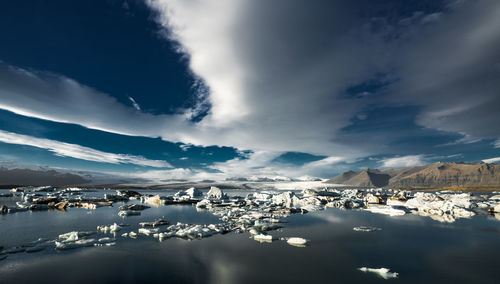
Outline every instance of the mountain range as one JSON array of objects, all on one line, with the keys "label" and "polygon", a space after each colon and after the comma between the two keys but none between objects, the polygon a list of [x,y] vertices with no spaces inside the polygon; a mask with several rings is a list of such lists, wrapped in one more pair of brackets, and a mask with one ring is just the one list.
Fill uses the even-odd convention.
[{"label": "mountain range", "polygon": [[402,188],[432,188],[455,187],[500,187],[500,165],[484,163],[477,164],[459,163],[443,163],[439,162],[427,165],[398,169],[377,170],[379,169],[366,169],[359,171],[349,171],[328,180],[327,183],[348,185],[364,187],[379,187]]}]

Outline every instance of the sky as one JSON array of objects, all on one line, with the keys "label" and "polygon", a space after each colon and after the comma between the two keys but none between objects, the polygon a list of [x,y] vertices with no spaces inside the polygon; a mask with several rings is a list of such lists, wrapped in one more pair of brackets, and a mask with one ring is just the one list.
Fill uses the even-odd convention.
[{"label": "sky", "polygon": [[344,0],[157,0],[53,1],[32,0],[28,1],[1,1],[0,9],[0,162],[6,164],[33,165],[107,173],[151,179],[221,180],[244,177],[328,178],[349,170],[410,167],[435,162],[500,162],[500,2],[495,0]]}]

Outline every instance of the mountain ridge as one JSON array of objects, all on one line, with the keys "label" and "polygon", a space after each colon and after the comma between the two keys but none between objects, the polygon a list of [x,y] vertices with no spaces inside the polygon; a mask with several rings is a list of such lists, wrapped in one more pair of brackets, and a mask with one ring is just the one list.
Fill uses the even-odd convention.
[{"label": "mountain ridge", "polygon": [[454,187],[496,187],[500,186],[500,165],[484,163],[477,164],[461,163],[443,163],[440,162],[427,165],[397,169],[377,170],[379,169],[366,169],[356,172],[351,170],[328,180],[325,183],[342,184],[365,187],[380,187],[403,188],[431,188]]}]

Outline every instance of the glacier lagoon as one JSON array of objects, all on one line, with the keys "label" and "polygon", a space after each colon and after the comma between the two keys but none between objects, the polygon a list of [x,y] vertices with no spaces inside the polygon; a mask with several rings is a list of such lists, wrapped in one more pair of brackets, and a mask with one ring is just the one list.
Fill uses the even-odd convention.
[{"label": "glacier lagoon", "polygon": [[[194,204],[176,204],[152,206],[135,216],[119,217],[119,205],[144,204],[138,199],[100,207],[94,210],[72,207],[64,211],[52,210],[18,212],[0,215],[0,244],[3,248],[0,264],[0,283],[64,282],[81,283],[132,283],[143,282],[192,283],[311,283],[324,282],[347,283],[381,283],[387,281],[405,283],[436,283],[446,281],[458,283],[493,283],[500,277],[495,261],[500,252],[500,222],[491,214],[478,214],[469,218],[459,218],[450,222],[439,221],[428,217],[410,213],[399,216],[376,214],[364,209],[347,210],[335,208],[292,214],[281,219],[277,226],[264,233],[272,236],[273,242],[259,242],[247,232],[239,230],[224,232],[201,238],[186,238],[170,237],[161,241],[153,236],[139,233],[136,238],[121,235],[130,232],[138,232],[141,227],[139,223],[162,219],[168,221],[169,225],[182,224],[216,225],[224,223],[221,216],[215,215],[209,210],[197,208]],[[94,233],[87,238],[96,239],[92,246],[63,250],[56,249],[53,240],[57,240],[59,235],[73,231]],[[387,268],[398,276],[387,279],[376,273],[361,271],[362,267],[373,269]],[[0,197],[0,205],[13,206],[23,198],[15,193],[13,197]],[[97,226],[116,224],[122,229],[114,234],[97,231]],[[303,247],[292,246],[285,241],[289,237],[298,237],[310,241]],[[137,191],[144,195],[172,196],[176,191]],[[98,198],[115,192],[107,190],[95,190],[84,194]],[[245,196],[256,191],[224,190],[228,196]],[[94,246],[102,238],[116,239],[113,246]],[[40,237],[45,244],[40,251],[27,252],[35,243]],[[363,226],[377,230],[353,230]],[[5,253],[14,248],[20,248],[18,253]],[[299,195],[298,191],[290,192]]]}]

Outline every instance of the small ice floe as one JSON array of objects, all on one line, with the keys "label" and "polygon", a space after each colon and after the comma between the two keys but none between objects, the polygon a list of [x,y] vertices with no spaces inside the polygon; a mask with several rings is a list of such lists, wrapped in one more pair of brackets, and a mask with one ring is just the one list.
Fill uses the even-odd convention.
[{"label": "small ice floe", "polygon": [[500,213],[500,203],[496,205],[492,208],[492,210],[493,212]]},{"label": "small ice floe", "polygon": [[130,205],[124,205],[119,207],[120,210],[123,211],[130,211],[128,210],[135,211],[141,211],[150,208],[150,207],[145,205],[139,204],[132,204]]},{"label": "small ice floe", "polygon": [[383,199],[378,196],[375,195],[371,193],[368,193],[365,197],[366,202],[370,204],[379,204],[383,203]]},{"label": "small ice floe", "polygon": [[215,233],[210,229],[210,228],[199,224],[195,225],[179,224],[184,227],[179,229],[175,232],[175,236],[180,238],[189,239],[199,239],[211,236]]},{"label": "small ice floe", "polygon": [[68,200],[64,200],[60,202],[59,202],[54,205],[56,209],[64,211],[67,207],[69,203],[69,201]]},{"label": "small ice floe", "polygon": [[269,243],[273,241],[273,236],[271,235],[258,234],[253,236],[254,240],[258,241],[259,242],[269,242]]},{"label": "small ice floe", "polygon": [[136,232],[132,231],[130,232],[124,233],[120,236],[125,237],[127,237],[136,238],[138,234]]},{"label": "small ice floe", "polygon": [[126,197],[131,198],[140,198],[141,194],[139,192],[131,190],[116,190],[118,196]]},{"label": "small ice floe", "polygon": [[94,244],[94,246],[112,246],[116,245],[116,239],[114,238],[104,237],[106,238],[102,238],[98,239],[97,243]]},{"label": "small ice floe", "polygon": [[185,191],[184,190],[184,194],[190,196],[192,198],[199,197],[203,196],[203,193],[199,190],[193,187],[190,188]]},{"label": "small ice floe", "polygon": [[141,222],[138,224],[142,227],[155,227],[167,225],[169,224],[169,222],[165,220],[159,219],[153,222]]},{"label": "small ice floe", "polygon": [[126,210],[122,211],[119,211],[118,216],[122,217],[135,216],[141,215],[141,212],[139,211]]},{"label": "small ice floe", "polygon": [[370,205],[370,206],[364,209],[373,213],[382,214],[392,216],[401,216],[406,214],[405,210],[393,208],[392,206],[384,205]]},{"label": "small ice floe", "polygon": [[153,206],[158,207],[160,206],[162,202],[159,195],[157,195],[150,197],[146,197],[144,200],[144,202]]},{"label": "small ice floe", "polygon": [[78,240],[84,237],[86,237],[95,234],[95,232],[91,231],[83,231],[79,232],[77,231],[74,231],[63,234],[62,234],[57,237],[65,242],[69,242]]},{"label": "small ice floe", "polygon": [[75,231],[71,232],[59,235],[59,239],[63,240],[61,241],[55,241],[56,249],[57,250],[65,250],[83,247],[93,246],[95,242],[95,239],[81,239],[85,237],[86,237],[95,233],[96,232],[82,232]]},{"label": "small ice floe", "polygon": [[359,227],[355,227],[354,226],[353,231],[364,232],[370,232],[382,230],[381,228],[368,226],[357,226]]},{"label": "small ice floe", "polygon": [[500,195],[496,194],[498,195],[494,195],[489,198],[491,200],[500,200]]},{"label": "small ice floe", "polygon": [[85,247],[94,246],[95,240],[96,239],[80,239],[82,240],[78,240],[70,242],[62,241],[64,242],[55,241],[56,246],[56,250],[65,250],[78,248]]},{"label": "small ice floe", "polygon": [[107,226],[103,225],[101,226],[97,226],[97,230],[102,232],[105,233],[115,233],[121,230],[121,226],[120,226],[115,223],[114,224]]},{"label": "small ice floe", "polygon": [[291,237],[287,239],[287,243],[290,245],[298,247],[304,247],[309,244],[309,241],[303,238],[297,237]]},{"label": "small ice floe", "polygon": [[152,229],[154,228],[139,228],[138,233],[143,234],[147,236],[151,235],[152,234],[158,233],[159,231],[159,229],[158,228]]},{"label": "small ice floe", "polygon": [[386,268],[374,268],[360,267],[362,268],[357,268],[361,271],[366,273],[367,272],[375,273],[376,274],[384,279],[398,278],[398,273],[396,272],[390,272],[390,269]]},{"label": "small ice floe", "polygon": [[207,194],[207,197],[210,199],[222,199],[226,197],[222,190],[216,187],[212,186]]},{"label": "small ice floe", "polygon": [[16,204],[18,207],[19,208],[30,208],[28,207],[32,204],[28,202],[16,202]]}]

